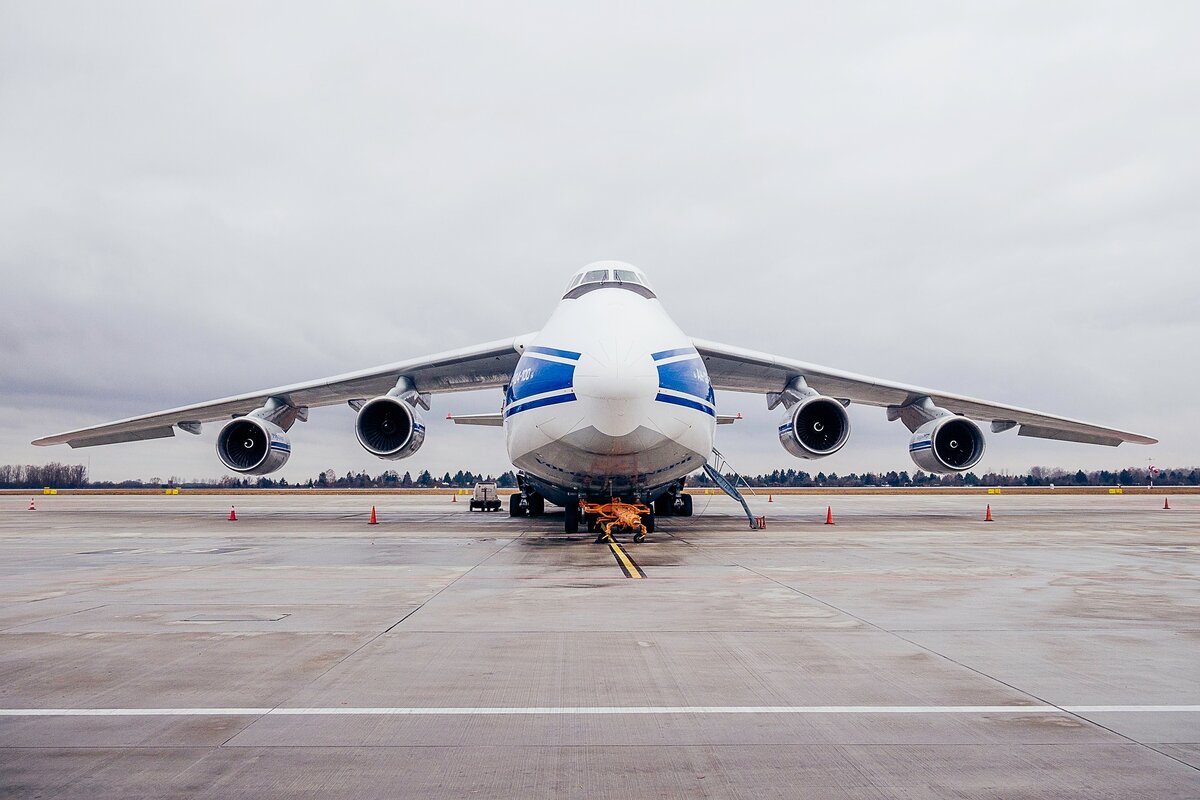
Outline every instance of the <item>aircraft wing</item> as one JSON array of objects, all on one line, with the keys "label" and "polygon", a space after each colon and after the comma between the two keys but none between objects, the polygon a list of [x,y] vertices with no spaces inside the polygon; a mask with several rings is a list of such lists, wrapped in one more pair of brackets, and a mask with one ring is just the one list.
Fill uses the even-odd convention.
[{"label": "aircraft wing", "polygon": [[322,379],[264,390],[181,407],[36,439],[33,445],[67,444],[73,448],[174,436],[175,426],[198,434],[200,423],[228,419],[251,412],[273,398],[299,409],[332,405],[358,399],[370,399],[392,390],[401,376],[407,377],[421,394],[456,392],[503,386],[509,382],[521,353],[519,348],[528,335],[483,344]]},{"label": "aircraft wing", "polygon": [[782,392],[793,378],[802,376],[808,385],[824,395],[861,404],[886,407],[900,407],[928,396],[937,406],[973,419],[992,422],[993,431],[1000,431],[1020,425],[1017,435],[1114,446],[1124,443],[1153,444],[1158,441],[1147,436],[1035,411],[926,388],[870,377],[695,338],[693,342],[704,361],[714,389],[767,394],[770,403],[771,395]]}]

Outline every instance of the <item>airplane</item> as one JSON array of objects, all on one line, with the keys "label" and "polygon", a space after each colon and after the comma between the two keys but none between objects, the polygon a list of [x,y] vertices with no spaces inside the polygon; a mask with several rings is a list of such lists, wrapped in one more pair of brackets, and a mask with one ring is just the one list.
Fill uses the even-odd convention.
[{"label": "airplane", "polygon": [[714,390],[765,395],[768,410],[783,408],[777,434],[785,451],[801,459],[820,459],[841,450],[850,436],[849,404],[885,407],[888,420],[900,420],[911,433],[907,451],[918,468],[935,474],[964,472],[976,466],[984,455],[985,438],[976,420],[989,422],[993,434],[1017,428],[1017,435],[1110,446],[1157,443],[1146,436],[1007,405],[861,375],[688,336],[669,318],[644,271],[622,261],[600,261],[578,269],[545,326],[537,332],[313,381],[258,391],[66,432],[33,441],[36,446],[67,444],[73,448],[172,437],[177,429],[199,435],[203,423],[225,421],[215,441],[218,458],[231,472],[261,476],[282,468],[292,454],[288,432],[315,407],[346,403],[357,412],[354,431],[361,446],[379,459],[403,459],[418,453],[427,435],[420,409],[429,410],[431,395],[491,388],[504,390],[500,412],[450,417],[458,424],[503,427],[509,458],[517,469],[518,491],[509,498],[511,516],[541,516],[547,502],[564,507],[564,531],[578,532],[581,501],[621,500],[647,504],[646,529],[653,532],[655,516],[692,516],[692,498],[682,490],[687,476],[706,465],[714,451],[715,426],[737,419],[717,412]]}]

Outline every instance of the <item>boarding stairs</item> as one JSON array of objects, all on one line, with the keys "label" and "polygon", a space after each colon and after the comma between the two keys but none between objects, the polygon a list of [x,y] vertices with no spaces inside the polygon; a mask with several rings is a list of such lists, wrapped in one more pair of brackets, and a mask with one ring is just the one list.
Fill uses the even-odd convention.
[{"label": "boarding stairs", "polygon": [[760,526],[759,519],[754,516],[746,500],[737,488],[739,482],[753,495],[753,490],[738,472],[734,471],[732,481],[722,473],[727,469],[731,469],[730,465],[721,452],[714,447],[712,451],[712,462],[705,462],[703,469],[710,479],[715,483],[728,495],[740,503],[749,521],[750,529],[757,530]]}]

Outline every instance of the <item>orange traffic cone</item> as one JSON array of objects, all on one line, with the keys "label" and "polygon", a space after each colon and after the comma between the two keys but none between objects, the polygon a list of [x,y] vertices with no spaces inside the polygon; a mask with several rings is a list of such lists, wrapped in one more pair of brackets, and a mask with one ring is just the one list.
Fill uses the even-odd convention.
[{"label": "orange traffic cone", "polygon": [[990,504],[988,504],[986,508],[985,518],[984,522],[993,522],[992,511],[991,513]]},{"label": "orange traffic cone", "polygon": [[34,498],[30,499],[29,511],[34,511],[36,510]]},{"label": "orange traffic cone", "polygon": [[457,501],[457,490],[452,497],[452,503],[456,503]]},{"label": "orange traffic cone", "polygon": [[[1169,502],[1169,498],[1164,498],[1164,503],[1163,510],[1170,510]],[[31,501],[31,510],[32,508],[32,499]]]},{"label": "orange traffic cone", "polygon": [[228,521],[237,521],[237,518],[234,506],[231,505],[230,513],[229,514]]},{"label": "orange traffic cone", "polygon": [[827,514],[826,519],[824,524],[828,525],[832,525],[834,524],[831,506],[827,506]]},{"label": "orange traffic cone", "polygon": [[773,502],[773,495],[769,494],[768,502],[770,503]]},{"label": "orange traffic cone", "polygon": [[373,525],[378,524],[376,513],[376,509],[373,505],[371,509],[370,519],[368,524]]}]

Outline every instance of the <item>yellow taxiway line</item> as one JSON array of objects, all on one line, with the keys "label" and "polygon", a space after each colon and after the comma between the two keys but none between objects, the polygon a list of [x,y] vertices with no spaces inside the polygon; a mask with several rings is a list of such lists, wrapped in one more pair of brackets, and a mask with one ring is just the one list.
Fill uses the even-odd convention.
[{"label": "yellow taxiway line", "polygon": [[625,576],[632,579],[641,579],[645,578],[645,574],[642,570],[632,559],[620,544],[609,536],[608,539],[608,544],[614,555]]}]

